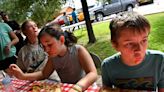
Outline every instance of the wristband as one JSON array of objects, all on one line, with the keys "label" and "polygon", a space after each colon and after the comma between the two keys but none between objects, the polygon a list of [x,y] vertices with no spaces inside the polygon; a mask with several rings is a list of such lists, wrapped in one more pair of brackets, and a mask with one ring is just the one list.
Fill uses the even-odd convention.
[{"label": "wristband", "polygon": [[82,92],[82,86],[81,86],[77,84],[76,84],[71,88],[79,92]]},{"label": "wristband", "polygon": [[82,89],[84,88],[82,85],[76,84],[78,86]]}]

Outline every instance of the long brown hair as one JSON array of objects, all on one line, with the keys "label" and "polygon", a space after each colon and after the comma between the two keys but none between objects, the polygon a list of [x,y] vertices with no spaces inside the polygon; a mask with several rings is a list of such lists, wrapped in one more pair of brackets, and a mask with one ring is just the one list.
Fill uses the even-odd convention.
[{"label": "long brown hair", "polygon": [[42,28],[38,36],[38,39],[40,39],[43,35],[48,34],[53,37],[55,37],[58,41],[60,37],[62,34],[65,38],[65,44],[68,48],[69,47],[77,43],[77,39],[74,35],[73,33],[67,31],[63,31],[58,24],[53,24],[55,25],[46,26]]}]

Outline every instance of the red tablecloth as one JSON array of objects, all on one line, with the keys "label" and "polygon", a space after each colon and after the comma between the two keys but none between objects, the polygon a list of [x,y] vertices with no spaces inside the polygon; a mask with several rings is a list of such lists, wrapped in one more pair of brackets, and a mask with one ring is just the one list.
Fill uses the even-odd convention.
[{"label": "red tablecloth", "polygon": [[[33,81],[21,80],[17,79],[13,79],[12,82],[13,86],[16,90],[16,92],[28,92],[28,91],[32,86],[34,83],[40,83],[44,81],[35,81],[31,82]],[[61,86],[62,92],[68,92],[68,91],[73,85],[74,84],[61,83]],[[99,92],[100,89],[101,88],[95,85],[93,85],[89,87],[85,92]],[[55,82],[50,81],[46,81],[46,83],[51,84],[52,82],[52,84]]]}]

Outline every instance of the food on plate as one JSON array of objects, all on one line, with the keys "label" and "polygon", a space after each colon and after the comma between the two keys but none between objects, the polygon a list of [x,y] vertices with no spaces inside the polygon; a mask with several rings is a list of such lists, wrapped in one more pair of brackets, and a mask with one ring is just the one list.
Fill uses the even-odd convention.
[{"label": "food on plate", "polygon": [[30,91],[35,92],[61,92],[61,89],[60,84],[55,84],[41,83],[34,84],[36,83],[34,83],[31,88]]},{"label": "food on plate", "polygon": [[0,90],[4,89],[3,88],[3,85],[1,81],[0,83]]}]

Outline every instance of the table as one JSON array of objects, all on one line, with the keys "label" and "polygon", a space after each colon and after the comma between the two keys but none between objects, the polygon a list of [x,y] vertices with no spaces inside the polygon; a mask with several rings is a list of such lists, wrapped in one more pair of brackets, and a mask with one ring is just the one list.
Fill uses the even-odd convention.
[{"label": "table", "polygon": [[[28,91],[32,86],[34,83],[40,83],[44,81],[33,81],[23,80],[15,79],[16,78],[12,79],[12,82],[13,86],[16,90],[16,92],[28,92]],[[68,91],[72,86],[73,88],[73,84],[61,83],[61,88],[62,92],[68,92]],[[94,85],[90,86],[86,91],[83,92],[99,92],[100,89],[101,88],[95,85],[93,86]],[[55,82],[49,81],[45,81],[49,83],[49,84],[53,84]],[[2,92],[1,90],[0,92]]]},{"label": "table", "polygon": [[84,31],[88,30],[86,28],[85,21],[81,21],[83,22],[79,22],[68,26],[65,26],[60,28],[64,31],[75,32],[73,31],[77,30],[77,26],[78,28],[78,30],[82,32],[81,33],[80,32],[81,36],[83,31]]},{"label": "table", "polygon": [[[85,21],[81,21],[83,22],[79,22],[68,26],[61,27],[61,28],[63,31],[68,30],[71,32],[73,32],[75,27],[76,27],[80,26],[85,25]],[[83,28],[83,27],[82,26],[82,28]]]}]

